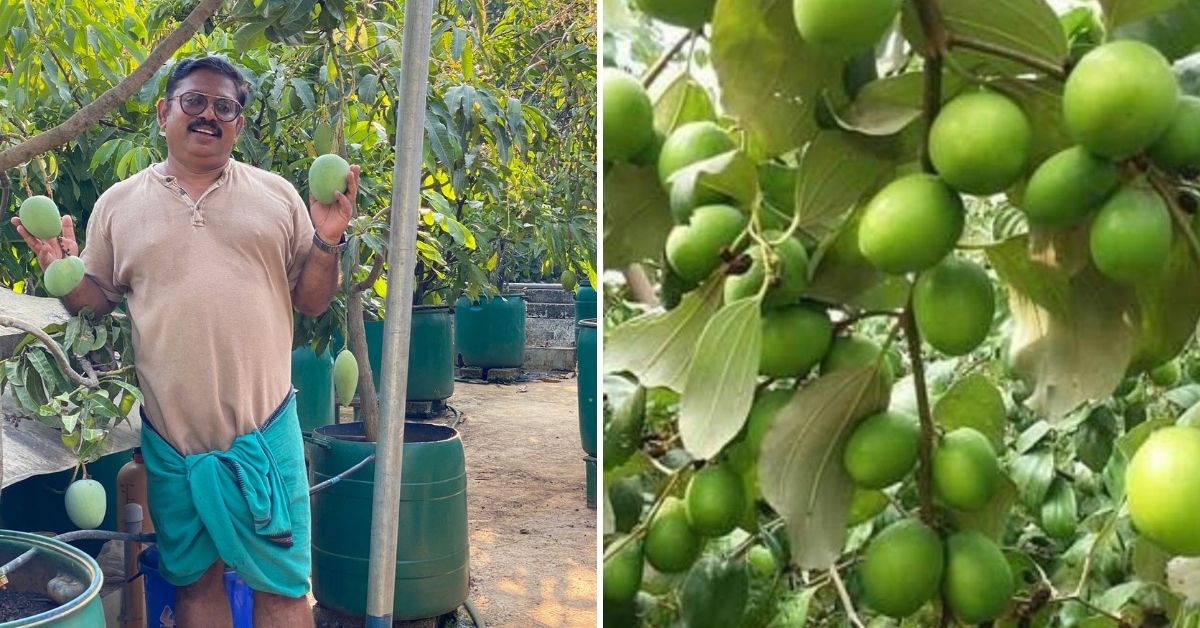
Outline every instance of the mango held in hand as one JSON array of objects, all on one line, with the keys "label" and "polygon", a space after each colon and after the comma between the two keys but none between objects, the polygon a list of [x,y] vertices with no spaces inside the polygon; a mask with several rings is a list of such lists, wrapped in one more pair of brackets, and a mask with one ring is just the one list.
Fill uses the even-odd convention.
[{"label": "mango held in hand", "polygon": [[105,488],[97,480],[87,479],[81,479],[72,483],[68,488],[65,495],[65,507],[71,522],[81,529],[94,529],[100,526],[103,521],[106,511],[107,500]]},{"label": "mango held in hand", "polygon": [[85,270],[83,262],[78,256],[69,256],[52,262],[44,272],[44,285],[48,293],[56,297],[61,297],[68,294],[83,280]]},{"label": "mango held in hand", "polygon": [[61,234],[61,219],[58,208],[53,200],[45,196],[38,195],[27,198],[21,205],[19,209],[19,217],[23,226],[32,235],[40,239],[49,239],[57,237]]},{"label": "mango held in hand", "polygon": [[345,192],[347,188],[347,181],[350,170],[350,164],[337,154],[325,154],[316,158],[310,167],[309,180],[310,191],[317,200],[324,204],[330,204],[334,202],[336,192]]},{"label": "mango held in hand", "polygon": [[359,376],[359,369],[357,361],[352,352],[348,350],[343,350],[338,355],[335,361],[333,373],[335,388],[339,403],[343,405],[349,405],[355,394]]}]

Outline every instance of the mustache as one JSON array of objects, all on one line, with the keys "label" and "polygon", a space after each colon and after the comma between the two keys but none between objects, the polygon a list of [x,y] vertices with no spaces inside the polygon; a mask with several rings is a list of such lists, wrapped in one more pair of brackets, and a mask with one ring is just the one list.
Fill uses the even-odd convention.
[{"label": "mustache", "polygon": [[214,123],[210,121],[202,119],[198,119],[191,122],[187,127],[189,132],[204,128],[211,130],[216,137],[220,137],[222,134],[220,127]]}]

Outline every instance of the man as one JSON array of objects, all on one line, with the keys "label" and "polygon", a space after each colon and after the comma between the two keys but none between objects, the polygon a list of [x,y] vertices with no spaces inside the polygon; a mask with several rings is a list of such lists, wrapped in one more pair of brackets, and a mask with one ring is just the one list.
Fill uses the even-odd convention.
[{"label": "man", "polygon": [[[227,563],[254,589],[254,620],[256,628],[313,626],[308,602],[310,551],[308,486],[290,379],[292,309],[314,317],[327,308],[338,281],[338,259],[356,195],[360,169],[353,165],[346,190],[327,206],[310,197],[309,211],[292,185],[279,176],[233,160],[230,152],[245,123],[241,114],[249,89],[238,69],[217,56],[180,61],[169,77],[164,98],[157,103],[158,121],[166,136],[167,158],[112,186],[98,199],[87,228],[84,280],[62,300],[72,314],[89,307],[97,316],[110,312],[121,299],[127,299],[140,386],[144,393],[142,446],[148,473],[150,514],[156,526],[163,575],[178,588],[176,616],[181,628],[230,626],[231,614],[223,584],[223,571]],[[58,242],[34,239],[14,217],[13,222],[44,268],[63,255]],[[65,216],[61,241],[69,255],[78,251],[70,216]]]}]

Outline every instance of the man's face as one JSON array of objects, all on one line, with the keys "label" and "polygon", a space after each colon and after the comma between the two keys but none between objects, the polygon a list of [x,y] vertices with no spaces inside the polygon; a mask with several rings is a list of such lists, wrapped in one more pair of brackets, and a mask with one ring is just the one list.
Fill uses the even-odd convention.
[{"label": "man's face", "polygon": [[[174,157],[187,160],[207,160],[228,158],[245,121],[240,113],[230,121],[223,121],[217,114],[218,103],[216,99],[222,97],[237,103],[237,89],[232,80],[220,74],[206,70],[197,70],[187,75],[177,83],[170,100],[160,100],[157,106],[159,126],[165,131],[168,150]],[[202,110],[192,114],[186,113],[181,99],[188,98],[192,105],[204,99],[188,93],[197,92],[207,97]]]}]

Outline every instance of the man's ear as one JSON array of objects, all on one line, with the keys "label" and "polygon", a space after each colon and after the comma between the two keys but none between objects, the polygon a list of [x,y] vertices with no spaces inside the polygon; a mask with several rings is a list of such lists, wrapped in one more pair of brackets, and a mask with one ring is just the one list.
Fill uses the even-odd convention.
[{"label": "man's ear", "polygon": [[245,123],[245,118],[244,114],[239,114],[236,124],[236,129],[235,134],[240,134],[244,127]]},{"label": "man's ear", "polygon": [[169,105],[167,100],[163,99],[159,99],[156,105],[157,118],[160,128],[163,127],[169,110]]}]

